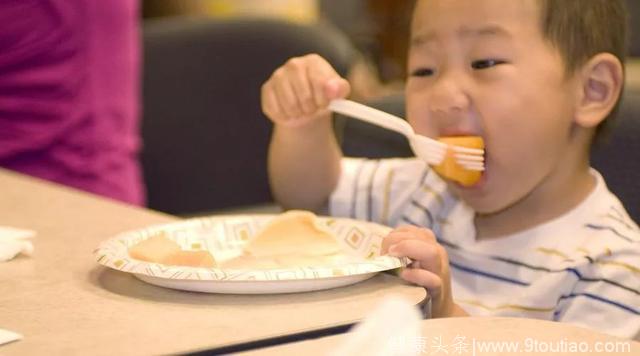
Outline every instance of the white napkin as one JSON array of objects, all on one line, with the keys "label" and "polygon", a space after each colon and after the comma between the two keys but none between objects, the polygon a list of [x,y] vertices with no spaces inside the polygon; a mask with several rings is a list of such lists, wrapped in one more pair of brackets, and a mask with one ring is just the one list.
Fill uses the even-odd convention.
[{"label": "white napkin", "polygon": [[424,340],[421,336],[421,314],[418,308],[403,299],[393,297],[384,300],[381,304],[350,332],[346,335],[346,341],[336,350],[329,355],[338,356],[366,355],[371,356],[416,356],[424,353]]},{"label": "white napkin", "polygon": [[31,241],[35,235],[35,231],[14,228],[12,227],[0,226],[0,262],[11,260],[20,253],[30,256],[33,252],[34,247]]},{"label": "white napkin", "polygon": [[23,338],[23,336],[17,333],[2,329],[0,329],[0,345],[1,345],[15,341],[19,340]]}]

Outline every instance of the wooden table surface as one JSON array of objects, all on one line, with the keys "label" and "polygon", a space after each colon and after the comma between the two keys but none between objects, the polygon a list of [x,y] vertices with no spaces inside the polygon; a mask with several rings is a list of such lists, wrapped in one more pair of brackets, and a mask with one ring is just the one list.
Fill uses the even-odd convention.
[{"label": "wooden table surface", "polygon": [[[461,356],[504,355],[623,355],[640,355],[640,343],[622,339],[572,325],[548,321],[518,318],[484,317],[464,317],[426,320],[422,321],[422,336],[416,340],[399,340],[403,342],[411,342],[417,355],[457,355]],[[340,347],[350,335],[349,333],[255,350],[238,354],[244,356],[286,356],[303,355],[307,356],[326,355]]]},{"label": "wooden table surface", "polygon": [[143,227],[152,224],[176,221],[177,217],[126,205],[0,169],[0,225],[36,230],[34,257],[20,256],[10,262],[0,263],[0,327],[23,334],[23,340],[0,346],[0,354],[103,354],[108,355],[145,354],[165,354],[207,349],[351,323],[361,319],[384,297],[391,294],[399,295],[417,305],[427,297],[424,289],[406,285],[394,276],[383,274],[353,286],[318,292],[278,295],[233,295],[205,294],[171,290],[149,285],[128,274],[107,269],[97,264],[92,253],[99,242],[119,232]]}]

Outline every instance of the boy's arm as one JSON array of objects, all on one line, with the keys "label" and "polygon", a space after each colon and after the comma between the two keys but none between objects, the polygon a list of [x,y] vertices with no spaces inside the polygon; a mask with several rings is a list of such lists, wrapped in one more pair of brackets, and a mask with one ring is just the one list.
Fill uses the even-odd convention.
[{"label": "boy's arm", "polygon": [[[303,209],[319,212],[326,206],[329,196],[337,184],[340,173],[340,162],[342,155],[331,124],[331,119],[327,117],[316,120],[311,124],[298,128],[293,128],[275,125],[269,149],[268,158],[268,169],[270,184],[275,200],[286,209],[292,208]],[[331,115],[327,113],[323,115]]]},{"label": "boy's arm", "polygon": [[271,188],[275,199],[286,209],[297,208],[319,212],[327,203],[330,195],[336,186],[340,175],[340,162],[342,155],[333,131],[331,114],[327,108],[331,100],[346,97],[350,90],[349,82],[339,76],[327,61],[315,54],[292,58],[274,72],[267,82],[262,86],[261,99],[263,112],[275,124],[268,155],[268,171]]}]

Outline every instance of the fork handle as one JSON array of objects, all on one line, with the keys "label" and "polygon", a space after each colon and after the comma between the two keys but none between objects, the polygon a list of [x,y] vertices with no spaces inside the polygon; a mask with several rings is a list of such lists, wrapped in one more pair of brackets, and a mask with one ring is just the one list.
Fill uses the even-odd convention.
[{"label": "fork handle", "polygon": [[413,129],[411,127],[406,121],[398,117],[353,101],[342,99],[332,100],[328,107],[332,111],[370,123],[399,133],[409,138],[414,135]]}]

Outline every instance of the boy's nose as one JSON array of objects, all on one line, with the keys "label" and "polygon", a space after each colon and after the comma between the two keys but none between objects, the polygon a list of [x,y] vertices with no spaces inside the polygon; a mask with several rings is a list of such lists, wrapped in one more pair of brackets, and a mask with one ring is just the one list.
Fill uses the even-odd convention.
[{"label": "boy's nose", "polygon": [[448,78],[440,78],[431,89],[430,102],[430,110],[433,116],[440,118],[449,118],[453,119],[463,117],[468,110],[470,105],[470,100],[468,94],[464,89],[462,83],[450,77]]}]

